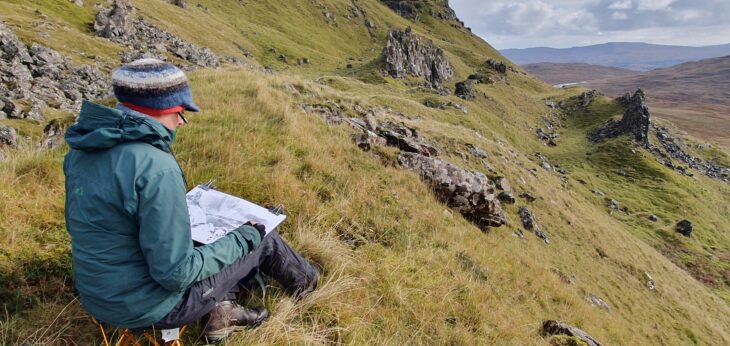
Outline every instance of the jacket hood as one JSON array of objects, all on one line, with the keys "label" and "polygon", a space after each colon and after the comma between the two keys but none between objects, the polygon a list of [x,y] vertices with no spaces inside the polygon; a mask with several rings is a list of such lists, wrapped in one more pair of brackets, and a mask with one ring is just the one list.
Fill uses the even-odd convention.
[{"label": "jacket hood", "polygon": [[152,145],[165,152],[169,152],[173,137],[172,132],[159,122],[143,114],[120,105],[116,109],[107,107],[84,100],[81,109],[77,122],[66,131],[65,139],[72,149],[87,151],[91,151],[107,149],[119,144],[129,142],[143,142]]}]

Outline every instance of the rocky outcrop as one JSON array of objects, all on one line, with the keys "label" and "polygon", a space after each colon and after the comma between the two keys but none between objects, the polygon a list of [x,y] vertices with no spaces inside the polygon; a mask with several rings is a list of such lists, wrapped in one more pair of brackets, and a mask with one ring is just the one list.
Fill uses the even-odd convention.
[{"label": "rocky outcrop", "polygon": [[542,329],[541,333],[545,336],[560,335],[565,335],[569,336],[576,337],[589,346],[602,346],[602,344],[598,341],[589,335],[584,331],[576,327],[572,326],[560,321],[554,320],[548,320],[543,322]]},{"label": "rocky outcrop", "polygon": [[387,74],[394,78],[404,78],[408,76],[420,77],[424,78],[433,85],[438,85],[453,78],[454,73],[453,69],[442,49],[435,46],[432,41],[426,39],[413,34],[410,27],[403,31],[397,30],[393,30],[389,32],[383,55],[385,62],[385,70]]},{"label": "rocky outcrop", "polygon": [[650,114],[646,104],[644,92],[639,88],[629,100],[627,108],[620,121],[611,120],[602,127],[592,131],[588,136],[591,141],[595,142],[599,142],[607,138],[614,138],[626,134],[632,135],[636,141],[641,143],[645,148],[649,148],[648,133],[651,123]]},{"label": "rocky outcrop", "polygon": [[12,127],[4,125],[0,125],[0,148],[6,146],[14,149],[17,148],[18,143],[17,142],[17,134],[16,130]]},{"label": "rocky outcrop", "polygon": [[378,126],[376,130],[377,134],[385,139],[387,144],[398,148],[402,151],[412,153],[416,153],[428,157],[437,156],[438,152],[437,148],[428,143],[422,138],[417,130],[406,126],[402,124],[389,123],[385,123]]},{"label": "rocky outcrop", "polygon": [[114,0],[109,8],[102,8],[97,15],[93,26],[98,36],[107,38],[117,43],[127,46],[128,50],[121,55],[124,63],[143,57],[152,57],[164,59],[165,53],[169,52],[179,58],[199,67],[216,67],[220,65],[220,58],[207,48],[202,48],[179,38],[168,32],[146,21],[140,17],[135,17],[134,9],[128,0]]},{"label": "rocky outcrop", "polygon": [[425,182],[434,189],[438,198],[450,207],[458,211],[466,218],[485,231],[490,227],[498,227],[508,222],[495,193],[495,185],[484,174],[473,171],[468,171],[445,161],[415,153],[400,153],[398,160],[401,165],[418,173]]},{"label": "rocky outcrop", "polygon": [[487,59],[489,60],[486,60],[485,64],[490,67],[495,71],[502,74],[506,74],[507,72],[507,66],[505,63],[491,59]]},{"label": "rocky outcrop", "polygon": [[[653,127],[657,139],[661,147],[654,146],[650,146],[650,150],[662,164],[684,175],[692,175],[687,171],[687,167],[697,170],[709,177],[722,180],[726,182],[730,182],[730,168],[721,165],[714,162],[705,161],[701,158],[691,155],[684,149],[688,146],[682,140],[672,135],[667,128]],[[674,164],[673,159],[679,161],[681,164]],[[683,168],[681,163],[688,166]]]},{"label": "rocky outcrop", "polygon": [[82,98],[93,100],[110,96],[110,90],[108,76],[95,67],[87,65],[77,67],[72,64],[70,59],[51,49],[35,43],[28,49],[8,27],[0,22],[0,83],[0,117],[23,118],[38,120],[43,119],[43,109],[47,107],[75,111],[79,109]]}]

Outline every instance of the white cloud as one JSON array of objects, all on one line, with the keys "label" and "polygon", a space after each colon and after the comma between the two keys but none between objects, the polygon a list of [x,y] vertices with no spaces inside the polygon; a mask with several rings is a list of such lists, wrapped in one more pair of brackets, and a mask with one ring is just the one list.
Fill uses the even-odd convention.
[{"label": "white cloud", "polygon": [[628,15],[626,13],[620,12],[614,12],[611,17],[612,19],[617,20],[626,20],[628,19]]},{"label": "white cloud", "polygon": [[689,9],[691,10],[685,10],[679,11],[673,14],[673,17],[681,22],[688,22],[700,19],[706,16],[708,14],[704,11],[697,10],[693,10]]},{"label": "white cloud", "polygon": [[649,11],[668,10],[672,10],[671,5],[678,1],[676,0],[637,0],[637,9],[641,11]]},{"label": "white cloud", "polygon": [[629,9],[633,7],[633,4],[631,0],[624,0],[620,1],[617,1],[612,3],[607,7],[610,9],[614,9],[618,10],[625,9]]},{"label": "white cloud", "polygon": [[705,45],[730,43],[730,0],[521,0],[450,0],[449,2],[459,16],[474,32],[499,49],[542,46],[565,47],[603,43],[612,41],[686,45]]}]

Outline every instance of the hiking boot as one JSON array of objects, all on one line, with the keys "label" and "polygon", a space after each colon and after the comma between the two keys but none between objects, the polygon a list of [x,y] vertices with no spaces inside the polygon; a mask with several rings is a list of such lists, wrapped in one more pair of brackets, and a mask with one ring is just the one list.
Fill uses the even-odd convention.
[{"label": "hiking boot", "polygon": [[261,307],[250,309],[244,307],[231,300],[226,300],[216,304],[214,308],[209,312],[206,324],[203,331],[209,342],[217,342],[229,336],[234,332],[249,328],[257,327],[268,318],[269,314],[265,308]]}]

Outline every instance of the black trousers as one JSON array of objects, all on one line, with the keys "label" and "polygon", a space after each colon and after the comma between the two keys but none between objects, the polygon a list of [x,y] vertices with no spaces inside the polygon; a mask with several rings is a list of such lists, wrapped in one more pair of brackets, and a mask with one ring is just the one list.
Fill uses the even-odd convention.
[{"label": "black trousers", "polygon": [[246,284],[259,272],[276,280],[290,293],[294,293],[310,286],[313,280],[317,280],[317,270],[290,247],[279,235],[275,230],[266,235],[258,247],[218,273],[191,286],[177,305],[163,318],[154,324],[154,328],[165,329],[171,329],[195,322],[211,311],[217,302],[229,299],[234,299],[240,285]]}]

